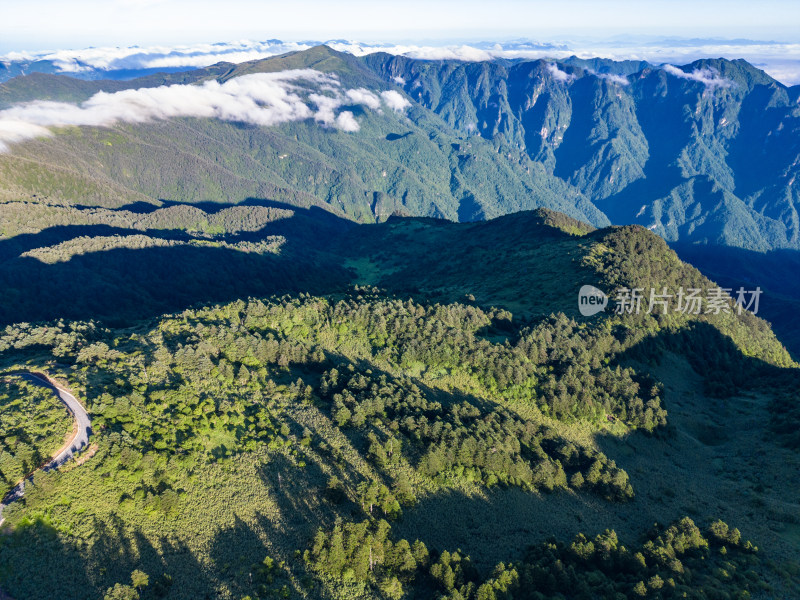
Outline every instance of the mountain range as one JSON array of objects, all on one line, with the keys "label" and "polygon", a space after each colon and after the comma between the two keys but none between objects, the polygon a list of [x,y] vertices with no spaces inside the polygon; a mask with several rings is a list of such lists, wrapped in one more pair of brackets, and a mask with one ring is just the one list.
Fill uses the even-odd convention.
[{"label": "mountain range", "polygon": [[[800,247],[797,188],[799,87],[787,88],[744,61],[702,60],[683,67],[656,68],[644,62],[570,59],[559,61],[498,60],[486,62],[424,61],[378,53],[359,58],[323,47],[240,65],[220,64],[205,69],[125,81],[82,81],[63,76],[37,74],[13,79],[0,86],[0,101],[5,107],[32,100],[85,101],[99,91],[111,92],[169,84],[225,81],[247,74],[309,67],[337,75],[345,87],[380,90],[401,88],[413,104],[405,120],[388,113],[367,115],[358,134],[334,136],[302,122],[257,131],[229,123],[180,119],[81,132],[81,148],[76,148],[77,131],[65,131],[51,140],[20,145],[1,159],[4,197],[44,194],[55,200],[73,200],[76,193],[97,196],[107,203],[142,197],[191,202],[211,200],[224,189],[226,202],[258,195],[281,201],[321,201],[362,221],[389,216],[394,210],[466,221],[542,206],[559,210],[593,224],[640,223],[671,241],[712,243],[757,250]],[[157,134],[173,160],[152,152],[150,165],[132,147]],[[102,136],[117,137],[129,152],[115,151]],[[32,186],[31,177],[52,182],[53,189]],[[80,159],[87,163],[79,176],[71,173]],[[283,154],[294,159],[277,164]]]},{"label": "mountain range", "polygon": [[[690,251],[698,265],[710,264],[700,256],[717,248],[739,247],[738,260],[724,260],[712,274],[733,284],[743,282],[744,256],[763,262],[771,251],[795,252],[800,246],[797,173],[800,166],[800,86],[786,87],[743,60],[702,60],[680,67],[656,67],[646,62],[599,59],[455,61],[421,60],[381,53],[358,57],[320,46],[307,50],[241,64],[221,63],[199,70],[153,74],[130,80],[83,80],[61,75],[35,73],[0,83],[0,106],[7,110],[44,102],[85,104],[102,92],[113,97],[128,91],[234,82],[243,76],[309,68],[335,78],[339,91],[398,92],[409,105],[402,110],[379,110],[345,97],[337,111],[353,113],[358,131],[345,132],[310,118],[263,127],[244,122],[183,116],[112,122],[102,127],[58,126],[55,136],[16,143],[0,156],[0,199],[47,206],[54,216],[63,204],[111,208],[179,202],[236,204],[254,197],[303,207],[316,206],[357,222],[383,221],[395,213],[470,222],[543,206],[595,225],[638,223]],[[783,274],[766,280],[763,310],[796,353],[800,348],[792,321],[794,302],[783,260],[770,269]],[[5,235],[26,226],[5,203]]]},{"label": "mountain range", "polygon": [[[84,80],[53,74],[29,74],[0,84],[0,431],[0,597],[118,599],[327,599],[563,600],[567,589],[577,598],[792,598],[800,593],[798,482],[800,430],[796,267],[797,88],[787,88],[743,61],[706,60],[680,67],[602,60],[423,61],[379,53],[358,57],[322,46],[273,58],[124,80]],[[38,470],[77,426],[53,389],[83,404],[88,444],[57,470]],[[717,286],[765,287],[761,316],[740,309]],[[588,285],[608,300],[590,316],[581,302]],[[687,290],[703,291],[695,311],[679,305]],[[647,290],[638,311],[623,292]],[[56,388],[37,386],[25,373],[42,373]],[[674,302],[653,307],[651,289]]]}]

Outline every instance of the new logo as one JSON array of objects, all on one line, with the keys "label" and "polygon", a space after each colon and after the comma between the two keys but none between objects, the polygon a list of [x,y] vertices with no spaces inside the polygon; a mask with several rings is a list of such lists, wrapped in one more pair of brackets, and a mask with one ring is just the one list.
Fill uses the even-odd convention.
[{"label": "new logo", "polygon": [[592,316],[604,310],[608,304],[608,298],[603,291],[591,285],[584,285],[579,289],[578,304],[579,310],[582,315],[587,317]]}]

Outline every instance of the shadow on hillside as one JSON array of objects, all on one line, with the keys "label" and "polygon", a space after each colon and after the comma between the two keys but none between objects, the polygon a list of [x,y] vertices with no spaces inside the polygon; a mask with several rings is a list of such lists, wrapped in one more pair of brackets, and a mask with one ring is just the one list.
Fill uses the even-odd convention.
[{"label": "shadow on hillside", "polygon": [[77,548],[63,543],[55,528],[40,518],[35,518],[32,522],[20,525],[11,533],[2,537],[0,541],[0,565],[2,565],[2,590],[17,598],[32,597],[42,597],[63,598],[69,597],[90,599],[97,597],[98,593],[86,570],[86,563]]},{"label": "shadow on hillside", "polygon": [[[562,142],[555,150],[554,154],[556,158],[554,175],[563,179],[567,180],[593,159],[593,155],[598,150],[591,141],[596,127],[596,115],[593,110],[574,110],[570,124],[564,134]],[[590,77],[582,77],[573,83],[569,89],[569,94],[572,105],[581,108],[591,106],[596,100],[596,81]]]},{"label": "shadow on hillside", "polygon": [[[640,363],[657,365],[666,352],[672,352],[685,357],[695,372],[703,378],[706,395],[718,398],[726,398],[744,391],[765,388],[775,391],[788,391],[795,382],[800,388],[800,370],[779,367],[744,353],[729,336],[710,323],[702,322],[693,322],[676,332],[663,330],[656,334],[645,338],[616,358],[615,363],[625,365],[632,359]],[[747,349],[751,353],[762,353],[766,350],[757,346]]]},{"label": "shadow on hillside", "polygon": [[[693,370],[703,379],[704,394],[708,397],[726,402],[728,398],[747,392],[764,392],[771,396],[768,407],[771,420],[763,423],[765,436],[789,447],[800,448],[800,411],[795,400],[797,391],[800,387],[800,369],[779,367],[744,353],[727,335],[709,323],[696,322],[676,332],[663,331],[653,336],[647,337],[618,357],[615,362],[622,365],[635,361],[647,370],[647,365],[657,366],[667,352],[685,357]],[[763,350],[753,347],[748,350],[754,354]],[[669,414],[670,408],[668,401],[665,406]]]},{"label": "shadow on hillside", "polygon": [[95,600],[116,584],[131,585],[131,572],[138,568],[148,574],[151,581],[143,598],[157,598],[165,596],[173,585],[176,589],[169,597],[183,599],[210,598],[211,582],[202,566],[188,549],[179,541],[162,538],[157,548],[138,531],[130,532],[118,517],[112,517],[110,522],[94,521],[92,543],[71,543],[68,538],[59,533],[48,521],[38,517],[19,525],[0,542],[0,562],[3,566],[3,590],[16,598],[69,598]]},{"label": "shadow on hillside", "polygon": [[[270,492],[270,497],[274,498],[281,514],[281,531],[274,529],[274,525],[270,525],[274,535],[287,538],[305,530],[306,538],[310,540],[317,528],[332,525],[335,516],[328,506],[319,502],[325,491],[326,477],[316,460],[306,460],[304,466],[289,460],[283,455],[278,454],[273,457],[270,463],[259,468],[259,476],[265,486]],[[355,506],[348,503],[342,507],[355,508]]]},{"label": "shadow on hillside", "polygon": [[[212,214],[233,206],[255,206],[291,210],[292,217],[279,216],[257,230],[213,235],[195,234],[179,229],[194,215],[176,214],[174,222],[154,220],[163,229],[138,229],[105,225],[55,226],[35,234],[24,234],[0,241],[0,284],[5,292],[0,299],[0,326],[14,323],[56,320],[99,320],[110,326],[128,326],[134,322],[200,304],[221,303],[247,297],[305,293],[328,294],[343,291],[355,280],[356,272],[344,266],[347,258],[357,259],[380,275],[380,284],[398,293],[418,293],[421,288],[435,288],[445,281],[457,282],[462,292],[448,300],[461,300],[469,289],[487,285],[488,272],[497,272],[483,264],[499,243],[507,253],[532,251],[550,240],[569,239],[570,235],[559,228],[574,224],[566,217],[557,218],[547,212],[532,211],[495,219],[479,225],[451,223],[443,220],[413,218],[419,227],[391,228],[398,216],[381,225],[358,225],[316,206],[305,208],[261,199],[250,199],[238,205],[207,203],[193,206]],[[271,240],[275,244],[282,241],[278,252],[256,251],[252,243]],[[159,209],[152,204],[138,203],[123,208],[146,215]],[[527,266],[517,265],[523,279],[533,278]],[[503,303],[492,295],[480,301],[486,304]],[[246,215],[237,216],[243,223],[233,223],[232,229],[245,224]],[[29,256],[20,255],[41,248]]]},{"label": "shadow on hillside", "polygon": [[[560,491],[539,494],[512,487],[498,487],[472,495],[456,490],[444,490],[422,498],[415,508],[406,510],[394,529],[397,538],[420,539],[432,550],[460,548],[470,554],[484,573],[498,562],[520,558],[527,547],[552,536],[567,541],[580,532],[592,536],[607,529],[615,529],[626,545],[634,543],[639,535],[656,521],[667,523],[687,515],[700,520],[719,518],[735,520],[745,531],[764,526],[743,519],[740,497],[715,498],[716,486],[732,475],[714,465],[711,458],[729,449],[720,446],[737,434],[722,427],[746,423],[752,427],[751,417],[735,419],[736,410],[729,400],[730,396],[768,388],[779,393],[771,408],[776,417],[770,424],[766,413],[759,413],[755,438],[797,445],[800,414],[794,404],[794,391],[800,388],[800,370],[777,367],[742,353],[727,336],[708,323],[698,323],[678,333],[663,333],[645,339],[617,359],[623,366],[635,361],[639,372],[663,359],[667,352],[683,355],[706,384],[708,395],[698,394],[681,402],[681,427],[688,426],[697,437],[696,446],[686,442],[686,431],[677,437],[674,424],[655,436],[638,431],[623,437],[600,433],[594,437],[601,451],[629,473],[636,495],[632,502],[611,503],[591,494]],[[736,455],[739,461],[749,458],[754,449],[748,447],[744,457]],[[668,411],[678,409],[668,401],[664,403]],[[703,454],[698,453],[698,446],[708,450]],[[765,458],[773,455],[766,447]],[[728,485],[736,486],[736,478]]]},{"label": "shadow on hillside", "polygon": [[[266,574],[261,572],[266,556],[282,561],[285,556],[277,556],[268,548],[268,541],[263,539],[255,525],[247,523],[235,515],[233,525],[217,533],[211,543],[210,556],[214,570],[219,578],[226,580],[237,598],[252,594],[257,586],[266,584]],[[289,584],[287,577],[284,581],[277,581],[279,588],[281,583]]]},{"label": "shadow on hillside", "polygon": [[[318,527],[332,528],[335,513],[316,501],[319,482],[324,481],[317,466],[299,467],[277,454],[270,464],[262,469],[262,480],[279,506],[278,516],[258,512],[248,522],[211,500],[202,509],[213,533],[209,540],[207,558],[201,561],[175,531],[175,515],[169,517],[159,512],[145,516],[140,505],[123,518],[113,512],[101,521],[91,516],[91,539],[62,534],[46,520],[36,516],[17,525],[13,531],[0,537],[0,574],[3,590],[16,598],[74,598],[78,600],[95,600],[116,584],[130,585],[132,572],[139,569],[149,575],[150,584],[142,593],[142,599],[168,597],[175,600],[210,600],[227,591],[237,597],[285,597],[277,592],[285,586],[299,594],[299,582],[290,578],[282,565],[268,572],[261,569],[268,555],[278,563],[285,562],[295,574],[304,572],[302,560],[294,551],[306,549]],[[136,519],[142,517],[161,522],[166,533],[156,540],[135,527]],[[313,598],[330,598],[329,592],[317,585]],[[232,517],[233,524],[217,529],[226,517]],[[341,506],[340,511],[350,507],[349,503]]]},{"label": "shadow on hillside", "polygon": [[[135,230],[102,225],[52,227],[35,234],[20,235],[0,242],[0,283],[4,291],[0,304],[0,325],[24,321],[44,321],[62,318],[79,320],[100,319],[111,325],[127,324],[132,321],[182,309],[200,303],[224,302],[244,297],[289,293],[328,293],[345,287],[352,277],[326,249],[354,225],[318,207],[302,208],[263,200],[251,199],[244,203],[293,210],[294,216],[271,222],[257,232],[222,235],[204,245],[180,245],[165,247],[117,248],[74,254],[61,262],[43,262],[37,258],[19,255],[32,249],[49,247],[80,237],[144,235],[162,240],[186,243],[191,237],[181,230]],[[218,246],[217,242],[235,243],[256,241],[270,236],[283,236],[286,240],[278,254],[249,252]],[[215,204],[204,208],[216,211],[232,206]],[[154,210],[152,206],[127,207],[141,211]],[[77,242],[91,249],[91,239]]]},{"label": "shadow on hillside", "polygon": [[758,315],[770,322],[776,335],[796,359],[800,359],[800,278],[796,277],[800,269],[800,250],[775,250],[763,253],[732,247],[672,243],[671,247],[675,250],[681,259],[693,265],[707,277],[722,286],[736,290],[742,287],[749,291],[760,285],[763,292],[760,301]]},{"label": "shadow on hillside", "polygon": [[594,436],[600,450],[627,471],[636,494],[634,505],[641,512],[662,523],[687,514],[698,522],[717,518],[737,524],[745,535],[753,536],[775,553],[786,540],[779,534],[788,522],[794,522],[794,515],[779,509],[763,511],[762,506],[786,506],[785,501],[797,491],[793,481],[793,468],[786,458],[800,443],[800,415],[795,398],[800,385],[800,369],[779,367],[744,353],[727,335],[708,323],[696,323],[678,332],[661,332],[645,339],[621,355],[616,362],[624,366],[634,365],[639,373],[646,372],[665,385],[663,406],[668,412],[667,427],[651,435],[636,431],[621,437],[603,433]]}]

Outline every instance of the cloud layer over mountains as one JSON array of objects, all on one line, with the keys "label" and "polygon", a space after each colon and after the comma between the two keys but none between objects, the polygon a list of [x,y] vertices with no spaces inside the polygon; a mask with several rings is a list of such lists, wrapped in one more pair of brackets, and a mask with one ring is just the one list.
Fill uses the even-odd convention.
[{"label": "cloud layer over mountains", "polygon": [[[478,61],[500,58],[512,59],[563,58],[575,55],[581,58],[603,57],[618,60],[645,60],[657,65],[666,63],[685,64],[699,58],[722,57],[733,59],[744,58],[787,85],[800,84],[800,44],[738,40],[674,40],[620,40],[591,42],[539,43],[527,41],[495,42],[453,45],[376,44],[339,40],[325,42],[332,48],[359,56],[380,51],[420,59]],[[116,71],[144,71],[156,69],[183,69],[203,67],[222,61],[237,63],[308,49],[321,42],[285,42],[280,40],[246,41],[169,47],[162,46],[115,48],[97,48],[35,52],[14,52],[0,58],[8,66],[19,65],[21,70],[35,61],[50,61],[58,72],[87,76]]]},{"label": "cloud layer over mountains", "polygon": [[349,106],[360,105],[379,112],[384,104],[389,110],[402,111],[410,104],[397,90],[384,91],[380,95],[363,88],[343,90],[337,76],[307,69],[239,76],[223,83],[211,81],[198,85],[176,85],[126,90],[114,93],[99,92],[81,105],[60,102],[38,101],[24,104],[0,111],[0,152],[9,150],[9,144],[52,134],[48,127],[79,126],[109,126],[119,123],[136,123],[179,117],[213,118],[262,126],[271,126],[286,122],[312,119],[324,125],[349,132],[358,131],[359,125],[352,111],[342,110]]},{"label": "cloud layer over mountains", "polygon": [[57,69],[64,73],[78,74],[92,71],[137,70],[184,68],[199,68],[220,62],[238,63],[265,58],[289,52],[307,49],[314,44],[308,44],[271,40],[263,42],[245,41],[227,43],[199,44],[191,46],[175,46],[127,47],[115,48],[111,47],[33,52],[13,52],[0,58],[0,61],[8,63],[27,61],[52,61]]}]

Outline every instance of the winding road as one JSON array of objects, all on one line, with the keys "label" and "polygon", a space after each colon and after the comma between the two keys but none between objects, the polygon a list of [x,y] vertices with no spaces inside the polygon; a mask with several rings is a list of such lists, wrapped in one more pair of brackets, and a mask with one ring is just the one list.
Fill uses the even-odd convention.
[{"label": "winding road", "polygon": [[[75,420],[75,429],[73,435],[52,458],[41,467],[45,471],[59,467],[73,457],[76,452],[88,445],[91,432],[91,422],[89,416],[84,408],[71,392],[44,374],[35,372],[15,372],[6,374],[20,377],[40,386],[50,389],[65,405]],[[33,481],[33,473],[24,478],[5,496],[0,504],[0,526],[4,521],[2,514],[4,508],[23,496],[26,481]]]}]

